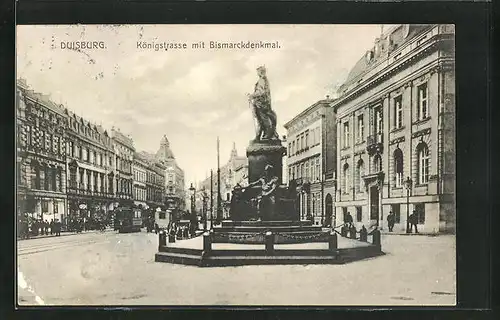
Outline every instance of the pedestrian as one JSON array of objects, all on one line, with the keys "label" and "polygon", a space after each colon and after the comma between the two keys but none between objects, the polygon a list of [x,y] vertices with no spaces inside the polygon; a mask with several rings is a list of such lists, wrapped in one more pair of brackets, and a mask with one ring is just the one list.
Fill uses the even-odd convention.
[{"label": "pedestrian", "polygon": [[366,242],[367,242],[367,237],[368,233],[367,230],[364,225],[363,225],[360,231],[360,240]]},{"label": "pedestrian", "polygon": [[54,233],[54,224],[55,224],[52,218],[49,225],[50,227],[50,234],[53,235]]},{"label": "pedestrian", "polygon": [[352,228],[354,226],[353,223],[353,218],[349,211],[347,214],[345,223],[347,224],[349,228]]},{"label": "pedestrian", "polygon": [[47,220],[45,220],[44,223],[45,234],[48,235],[49,233],[48,228],[49,230],[49,224]]},{"label": "pedestrian", "polygon": [[415,233],[419,233],[417,227],[418,220],[417,218],[417,214],[416,210],[413,210],[412,214],[409,217],[410,229],[410,233],[412,233],[413,229],[413,225],[415,228]]},{"label": "pedestrian", "polygon": [[159,230],[159,226],[156,222],[155,224],[154,222],[155,234],[158,234]]},{"label": "pedestrian", "polygon": [[390,233],[391,231],[392,233],[393,229],[395,222],[395,216],[393,212],[391,210],[388,216],[387,215],[387,219],[389,231]]}]

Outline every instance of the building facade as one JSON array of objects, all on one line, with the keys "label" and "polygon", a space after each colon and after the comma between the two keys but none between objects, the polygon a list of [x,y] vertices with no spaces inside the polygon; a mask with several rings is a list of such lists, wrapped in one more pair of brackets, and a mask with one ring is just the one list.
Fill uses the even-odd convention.
[{"label": "building facade", "polygon": [[387,224],[386,217],[392,211],[395,215],[396,224],[394,230],[398,232],[405,232],[408,213],[416,212],[419,230],[428,233],[453,232],[455,228],[455,84],[454,57],[454,27],[450,25],[400,25],[392,28],[375,41],[374,47],[365,54],[352,69],[346,81],[340,89],[340,98],[330,105],[337,111],[337,161],[338,183],[336,209],[337,220],[342,220],[349,211],[358,226],[377,226],[384,230]]},{"label": "building facade", "polygon": [[286,162],[288,182],[288,186],[296,186],[298,194],[298,207],[301,219],[312,219],[316,225],[332,225],[333,221],[333,210],[335,194],[336,144],[336,119],[334,109],[328,106],[334,101],[327,96],[327,99],[316,102],[284,125],[287,132],[287,155]]},{"label": "building facade", "polygon": [[178,165],[167,137],[164,135],[160,143],[160,147],[156,154],[155,159],[165,167],[165,203],[169,211],[176,212],[176,214],[185,210],[186,208],[185,198],[186,194],[185,177],[183,169]]},{"label": "building facade", "polygon": [[52,102],[48,96],[35,92],[29,88],[25,80],[19,79],[17,83],[16,111],[17,149],[17,166],[16,170],[18,205],[17,211],[19,220],[24,215],[32,219],[53,220],[65,221],[66,217],[66,136],[67,120],[62,107]]},{"label": "building facade", "polygon": [[123,206],[133,206],[133,175],[132,166],[135,149],[132,139],[114,128],[112,128],[111,133],[115,157],[116,172],[117,180],[116,196],[118,205]]},{"label": "building facade", "polygon": [[99,126],[92,124],[88,121],[65,109],[65,114],[68,122],[66,151],[67,161],[67,176],[68,212],[70,219],[81,217],[89,218],[97,216],[105,216],[109,211],[114,209],[115,189],[116,182],[114,162],[115,163],[112,141],[106,130]]},{"label": "building facade", "polygon": [[135,152],[134,155],[132,167],[133,175],[133,193],[134,205],[140,208],[147,209],[147,181],[149,165],[147,159],[143,157],[140,153]]}]

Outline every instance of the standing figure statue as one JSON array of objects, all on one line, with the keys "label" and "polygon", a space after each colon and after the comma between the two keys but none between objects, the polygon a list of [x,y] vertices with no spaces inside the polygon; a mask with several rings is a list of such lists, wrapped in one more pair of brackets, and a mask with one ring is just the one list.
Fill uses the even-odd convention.
[{"label": "standing figure statue", "polygon": [[276,201],[276,191],[279,185],[279,179],[272,172],[274,167],[270,165],[266,165],[264,171],[264,175],[260,179],[251,183],[246,187],[248,188],[259,185],[261,187],[261,191],[257,198],[258,216],[260,222],[265,216],[269,217],[275,213]]},{"label": "standing figure statue", "polygon": [[249,101],[251,105],[256,124],[256,132],[255,141],[266,140],[278,140],[279,137],[276,131],[276,125],[277,119],[276,114],[271,107],[271,98],[269,82],[266,75],[266,70],[264,66],[257,68],[259,79],[255,85],[254,93],[248,95]]}]

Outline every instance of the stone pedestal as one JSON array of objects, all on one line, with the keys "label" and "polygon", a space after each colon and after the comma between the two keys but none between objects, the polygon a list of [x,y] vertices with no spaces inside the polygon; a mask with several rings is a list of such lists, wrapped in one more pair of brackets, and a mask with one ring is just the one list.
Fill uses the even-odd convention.
[{"label": "stone pedestal", "polygon": [[287,149],[282,144],[281,140],[269,140],[257,141],[251,140],[246,153],[248,160],[248,180],[250,184],[262,177],[266,165],[272,165],[274,170],[273,174],[279,178],[279,184],[282,184],[282,159]]}]

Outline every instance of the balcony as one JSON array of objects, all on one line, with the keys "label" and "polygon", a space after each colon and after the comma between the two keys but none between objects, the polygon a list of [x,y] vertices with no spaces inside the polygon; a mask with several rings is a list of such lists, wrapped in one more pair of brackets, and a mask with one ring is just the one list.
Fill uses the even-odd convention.
[{"label": "balcony", "polygon": [[368,136],[366,146],[367,152],[371,155],[375,154],[376,153],[382,153],[383,151],[383,135],[382,133],[379,133]]}]

